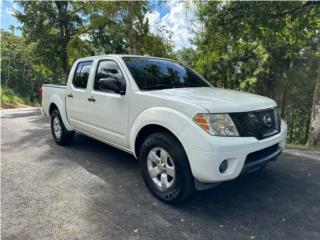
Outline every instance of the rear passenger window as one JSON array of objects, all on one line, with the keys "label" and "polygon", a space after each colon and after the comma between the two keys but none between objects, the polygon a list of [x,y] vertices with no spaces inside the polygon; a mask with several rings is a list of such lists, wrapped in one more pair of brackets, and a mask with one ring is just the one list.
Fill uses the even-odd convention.
[{"label": "rear passenger window", "polygon": [[78,63],[75,73],[74,78],[72,84],[73,82],[74,87],[84,89],[86,89],[89,75],[92,63],[92,61],[84,61],[86,62],[82,62]]}]

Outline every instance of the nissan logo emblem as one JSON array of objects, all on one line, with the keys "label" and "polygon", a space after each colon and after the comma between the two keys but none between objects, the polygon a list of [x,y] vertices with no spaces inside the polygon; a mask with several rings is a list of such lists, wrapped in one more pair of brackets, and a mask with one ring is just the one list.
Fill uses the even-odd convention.
[{"label": "nissan logo emblem", "polygon": [[270,128],[272,125],[272,119],[269,114],[265,114],[262,119],[264,124],[268,127]]}]

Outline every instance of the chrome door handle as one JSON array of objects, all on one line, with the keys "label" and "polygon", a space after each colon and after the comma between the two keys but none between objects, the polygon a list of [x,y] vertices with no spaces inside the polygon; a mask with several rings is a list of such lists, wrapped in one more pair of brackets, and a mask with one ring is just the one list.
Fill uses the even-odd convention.
[{"label": "chrome door handle", "polygon": [[89,100],[87,101],[91,102],[95,102],[96,101],[94,97],[91,97],[87,99]]}]

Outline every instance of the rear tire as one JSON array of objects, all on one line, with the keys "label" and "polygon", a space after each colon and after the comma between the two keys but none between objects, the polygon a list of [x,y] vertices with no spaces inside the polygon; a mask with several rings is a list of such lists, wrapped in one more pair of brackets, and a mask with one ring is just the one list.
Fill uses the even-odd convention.
[{"label": "rear tire", "polygon": [[73,139],[74,135],[74,131],[68,131],[63,123],[63,121],[61,117],[60,113],[57,109],[53,111],[51,115],[51,131],[54,139],[57,144],[62,145],[67,145],[71,143]]},{"label": "rear tire", "polygon": [[194,191],[194,181],[186,154],[180,142],[175,137],[168,133],[164,132],[159,132],[153,134],[146,138],[141,147],[139,156],[142,175],[145,183],[153,195],[162,201],[169,203],[181,201],[190,196]]}]

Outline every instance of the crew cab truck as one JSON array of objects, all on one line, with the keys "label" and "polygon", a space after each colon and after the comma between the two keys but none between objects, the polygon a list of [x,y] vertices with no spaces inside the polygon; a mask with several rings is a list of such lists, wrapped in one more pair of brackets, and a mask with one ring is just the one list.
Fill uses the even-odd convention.
[{"label": "crew cab truck", "polygon": [[276,103],[272,99],[243,92],[216,88],[188,67],[168,59],[144,56],[122,55],[103,55],[79,59],[74,64],[70,72],[66,86],[45,84],[42,87],[42,109],[44,114],[51,117],[51,127],[53,138],[57,144],[64,145],[71,143],[75,131],[99,140],[134,155],[140,162],[142,175],[146,185],[155,196],[166,202],[173,202],[185,199],[195,191],[205,189],[219,183],[237,178],[241,174],[257,170],[263,168],[275,160],[285,147],[287,125],[280,117]]}]

